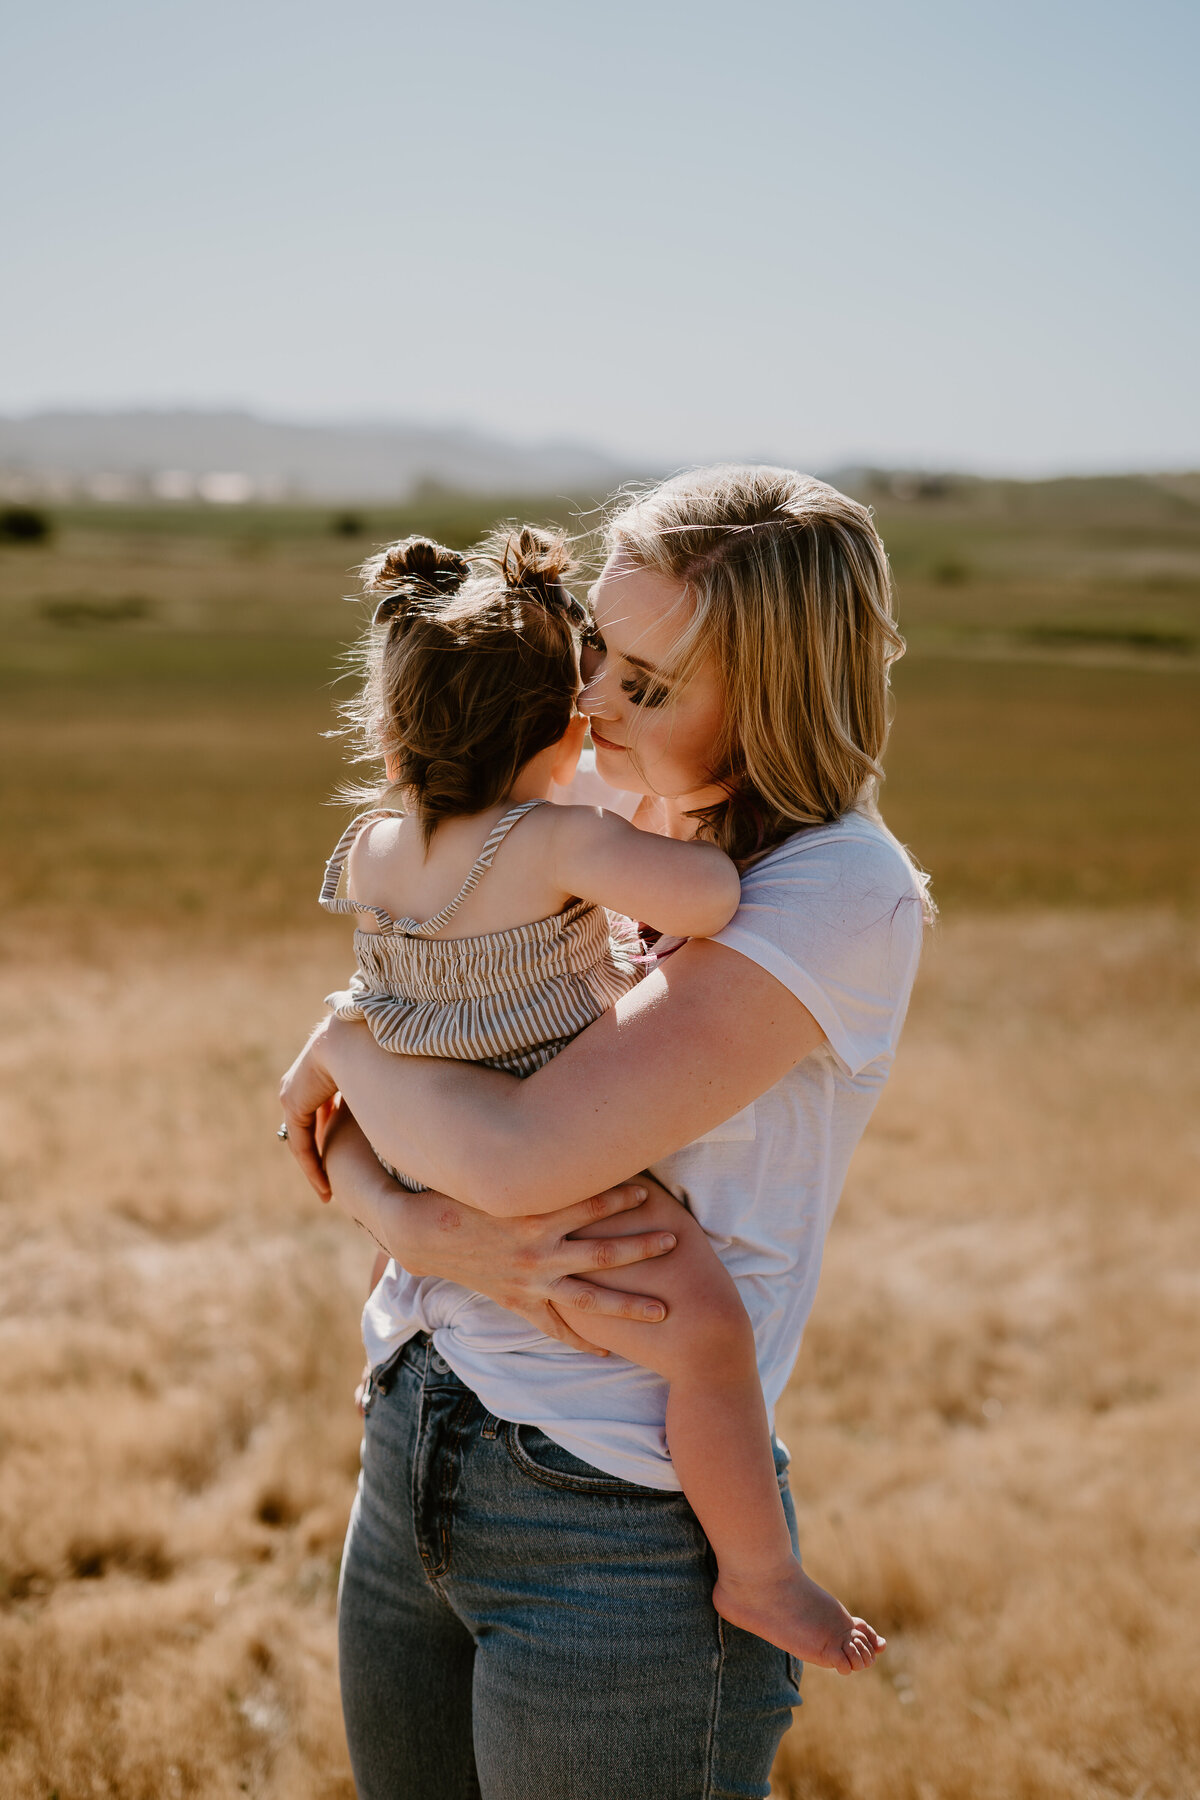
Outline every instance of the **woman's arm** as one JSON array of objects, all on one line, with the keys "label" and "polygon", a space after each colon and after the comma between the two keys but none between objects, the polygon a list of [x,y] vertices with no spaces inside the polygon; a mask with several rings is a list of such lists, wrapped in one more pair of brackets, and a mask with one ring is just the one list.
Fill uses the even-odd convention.
[{"label": "woman's arm", "polygon": [[440,1191],[499,1217],[546,1212],[604,1190],[697,1138],[740,1111],[825,1040],[820,1027],[800,1001],[762,967],[727,946],[696,940],[682,948],[541,1070],[523,1081],[477,1065],[394,1055],[378,1048],[366,1027],[332,1020],[322,1025],[285,1078],[281,1095],[293,1149],[319,1193],[328,1191],[310,1128],[316,1109],[335,1089],[342,1091],[371,1143],[389,1160]]},{"label": "woman's arm", "polygon": [[[370,1234],[413,1275],[438,1275],[485,1294],[559,1339],[596,1354],[597,1346],[573,1332],[562,1315],[660,1322],[667,1310],[653,1293],[631,1293],[586,1278],[667,1254],[676,1244],[676,1235],[659,1224],[650,1232],[640,1226],[640,1209],[654,1183],[626,1184],[559,1213],[498,1221],[437,1193],[404,1191],[382,1168],[354,1119],[341,1107],[331,1124],[323,1146],[336,1202]],[[625,1235],[579,1240],[569,1234],[608,1220],[609,1231],[617,1227],[616,1215],[629,1212]],[[378,1258],[371,1287],[383,1271]]]},{"label": "woman's arm", "polygon": [[735,864],[713,844],[694,840],[682,842],[640,830],[616,814],[578,805],[546,809],[547,828],[553,832],[552,850],[556,882],[564,893],[586,899],[651,925],[663,933],[681,937],[707,937],[729,923],[740,902],[740,881]]}]

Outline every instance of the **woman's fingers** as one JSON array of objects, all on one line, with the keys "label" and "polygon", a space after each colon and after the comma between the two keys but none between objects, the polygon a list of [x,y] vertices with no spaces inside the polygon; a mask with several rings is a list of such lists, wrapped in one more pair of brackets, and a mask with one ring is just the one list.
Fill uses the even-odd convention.
[{"label": "woman's fingers", "polygon": [[338,1096],[324,1102],[317,1108],[314,1120],[315,1137],[319,1153],[323,1156],[331,1125],[336,1115]]},{"label": "woman's fingers", "polygon": [[677,1239],[673,1233],[660,1231],[615,1237],[564,1240],[554,1260],[560,1273],[567,1275],[581,1275],[590,1270],[607,1270],[637,1263],[664,1255],[676,1247]]},{"label": "woman's fingers", "polygon": [[317,1146],[313,1116],[304,1117],[287,1111],[285,1106],[285,1117],[288,1131],[287,1144],[310,1184],[323,1201],[331,1200],[332,1192]]},{"label": "woman's fingers", "polygon": [[331,1189],[323,1167],[316,1136],[316,1124],[322,1108],[334,1098],[337,1085],[322,1064],[319,1051],[328,1023],[324,1022],[315,1029],[303,1050],[285,1074],[281,1082],[280,1095],[289,1147],[310,1183],[323,1201],[331,1198]]},{"label": "woman's fingers", "polygon": [[665,1303],[655,1297],[621,1292],[605,1286],[598,1286],[571,1276],[564,1276],[554,1284],[552,1305],[566,1318],[577,1314],[614,1317],[652,1323],[662,1322],[668,1316]]},{"label": "woman's fingers", "polygon": [[647,1196],[647,1187],[637,1180],[605,1191],[555,1215],[553,1221],[563,1234],[551,1265],[555,1270],[552,1305],[566,1322],[581,1313],[660,1323],[668,1312],[663,1302],[652,1296],[628,1293],[580,1279],[590,1271],[610,1270],[662,1256],[676,1247],[676,1236],[669,1232],[634,1232],[620,1237],[574,1238],[569,1233],[601,1219],[639,1208]]},{"label": "woman's fingers", "polygon": [[575,1230],[597,1221],[639,1207],[647,1199],[647,1186],[637,1181],[623,1184],[586,1199],[553,1215],[556,1223],[564,1236]]}]

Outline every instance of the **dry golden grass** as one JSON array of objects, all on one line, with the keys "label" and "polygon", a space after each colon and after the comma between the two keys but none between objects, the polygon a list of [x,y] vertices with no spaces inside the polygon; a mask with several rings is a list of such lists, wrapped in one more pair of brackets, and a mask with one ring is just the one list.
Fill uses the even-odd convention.
[{"label": "dry golden grass", "polygon": [[369,1256],[351,1233],[304,1198],[273,1141],[273,1076],[331,969],[318,944],[250,948],[241,957],[189,961],[176,942],[126,938],[49,970],[41,943],[14,944],[0,974],[3,1039],[2,1331],[0,1345],[0,1793],[17,1796],[273,1794],[302,1797],[351,1794],[340,1737],[330,1623],[338,1554],[356,1468],[358,1422],[346,1399],[359,1363],[353,1319]]},{"label": "dry golden grass", "polygon": [[[951,919],[932,944],[895,1077],[857,1161],[833,1236],[820,1299],[784,1416],[807,1559],[892,1638],[881,1672],[847,1682],[815,1672],[779,1765],[778,1792],[795,1800],[1047,1800],[1060,1796],[1180,1800],[1200,1785],[1197,1703],[1200,1507],[1193,1452],[1198,1358],[1197,1191],[1200,949],[1194,928],[1170,913],[1059,913]],[[273,1138],[272,1078],[345,955],[340,934],[314,933],[223,948],[113,930],[76,962],[23,933],[0,968],[3,1301],[0,1351],[0,1792],[15,1799],[256,1795],[281,1800],[351,1795],[337,1708],[332,1618],[337,1559],[356,1469],[356,1317],[370,1249],[305,1195]]]},{"label": "dry golden grass", "polygon": [[794,1800],[1090,1800],[1113,1796],[1179,1800],[1200,1791],[1200,1492],[1195,1463],[1200,1353],[1200,1047],[1194,1027],[1200,991],[1200,933],[1169,914],[1063,915],[950,924],[930,953],[898,1068],[853,1170],[783,1425],[796,1453],[794,1484],[809,1561],[891,1638],[881,1670],[859,1685],[809,1672],[809,1701],[785,1747],[780,1791]]}]

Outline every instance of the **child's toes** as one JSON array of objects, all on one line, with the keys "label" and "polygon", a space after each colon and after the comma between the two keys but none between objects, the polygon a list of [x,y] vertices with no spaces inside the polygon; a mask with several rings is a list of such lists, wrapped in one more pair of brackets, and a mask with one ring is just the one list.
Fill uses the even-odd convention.
[{"label": "child's toes", "polygon": [[853,1672],[868,1668],[873,1664],[878,1649],[882,1649],[883,1643],[869,1627],[861,1626],[852,1631],[842,1646],[845,1663],[844,1672]]}]

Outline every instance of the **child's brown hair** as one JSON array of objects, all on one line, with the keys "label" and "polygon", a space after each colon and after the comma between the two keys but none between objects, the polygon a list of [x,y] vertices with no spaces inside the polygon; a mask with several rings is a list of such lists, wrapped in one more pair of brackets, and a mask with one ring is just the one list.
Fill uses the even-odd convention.
[{"label": "child's brown hair", "polygon": [[426,843],[443,819],[482,812],[506,796],[527,761],[562,738],[568,729],[578,688],[577,632],[587,624],[587,614],[563,583],[575,565],[563,535],[525,527],[495,532],[466,557],[420,536],[397,542],[366,562],[360,572],[366,594],[380,597],[357,658],[363,677],[359,693],[342,709],[361,761],[387,758],[394,774],[383,792],[400,790],[419,817]]}]

